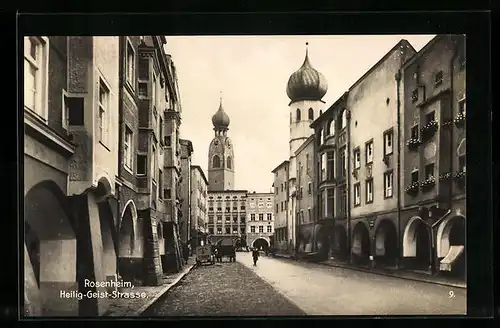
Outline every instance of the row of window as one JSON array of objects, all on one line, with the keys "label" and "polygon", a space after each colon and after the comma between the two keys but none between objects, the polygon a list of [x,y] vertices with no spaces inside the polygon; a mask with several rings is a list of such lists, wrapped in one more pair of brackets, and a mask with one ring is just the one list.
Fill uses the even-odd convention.
[{"label": "row of window", "polygon": [[[224,221],[228,223],[231,222],[231,218],[230,216],[226,216]],[[214,221],[214,217],[213,215],[209,215],[209,222],[213,223]],[[217,221],[218,223],[222,222],[222,216],[220,215],[217,216]],[[245,222],[246,218],[247,217],[243,216],[241,217],[240,218],[240,222],[243,223]],[[237,216],[233,216],[233,222],[236,223],[238,222],[238,218]]]},{"label": "row of window", "polygon": [[[256,227],[254,226],[250,226],[250,232],[252,233],[256,233]],[[267,232],[268,233],[272,233],[272,226],[270,225],[268,225],[266,230]],[[259,233],[263,233],[264,231],[264,226],[260,226],[259,225],[258,230]]]},{"label": "row of window", "polygon": [[[221,228],[217,228],[216,233],[217,234],[223,234],[223,229]],[[241,234],[245,234],[246,233],[246,229],[244,227],[239,229]],[[227,227],[225,229],[225,234],[231,234],[231,229]],[[214,234],[214,228],[211,227],[207,230],[209,230],[209,234]],[[238,234],[238,230],[237,229],[233,229],[232,232],[232,234]]]},{"label": "row of window", "polygon": [[[241,205],[240,208],[241,211],[245,211],[246,210],[246,206],[245,205]],[[232,209],[232,211],[238,211],[238,207],[237,206],[233,206]],[[225,210],[225,212],[231,212],[231,208],[230,207],[226,207]],[[217,207],[217,212],[222,212],[222,207]],[[214,211],[214,207],[213,206],[209,206],[209,211]]]},{"label": "row of window", "polygon": [[[318,133],[319,135],[319,145],[323,144],[326,137],[335,135],[336,125],[335,127],[336,122],[334,118],[332,118],[328,120],[326,125],[324,129],[319,129]],[[344,109],[342,112],[340,122],[340,126],[338,127],[340,131],[344,129],[347,125],[347,111]]]},{"label": "row of window", "polygon": [[[272,202],[271,204],[270,202],[266,204],[267,209],[268,208],[272,208]],[[263,203],[259,203],[257,207],[260,208],[264,208],[264,204]],[[256,206],[256,204],[254,203],[250,203],[250,208],[255,208]]]},{"label": "row of window", "polygon": [[[443,81],[443,72],[444,71],[440,70],[434,73],[434,87],[438,87],[438,86],[442,85]],[[419,90],[420,89],[416,88],[412,91],[412,97],[411,95],[412,101],[413,103],[417,102],[419,98]],[[418,73],[414,73],[414,78],[418,78]]]},{"label": "row of window", "polygon": [[[237,200],[238,198],[238,196],[233,196],[233,201]],[[226,200],[230,200],[231,198],[230,196],[226,196],[225,198]],[[247,197],[245,196],[240,196],[240,199],[243,200]],[[214,196],[209,196],[209,199],[212,200],[214,199]],[[220,200],[222,199],[222,196],[217,196],[217,199]]]}]

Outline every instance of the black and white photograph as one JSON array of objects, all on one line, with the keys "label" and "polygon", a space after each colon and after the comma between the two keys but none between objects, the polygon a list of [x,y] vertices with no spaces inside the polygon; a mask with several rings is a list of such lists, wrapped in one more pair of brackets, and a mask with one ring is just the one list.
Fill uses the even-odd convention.
[{"label": "black and white photograph", "polygon": [[105,317],[170,318],[191,317],[467,315],[466,180],[466,38],[465,34],[377,35],[294,35],[24,36],[24,68],[19,68],[24,87],[24,145],[23,174],[24,258],[24,303],[20,315],[25,318],[71,317]]}]

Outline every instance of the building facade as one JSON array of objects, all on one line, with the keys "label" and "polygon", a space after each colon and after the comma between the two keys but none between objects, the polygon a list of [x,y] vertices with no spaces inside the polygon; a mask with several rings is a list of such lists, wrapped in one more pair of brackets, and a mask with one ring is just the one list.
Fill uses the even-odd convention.
[{"label": "building facade", "polygon": [[403,212],[401,216],[401,232],[400,239],[405,267],[425,269],[435,272],[439,271],[465,277],[465,238],[466,210],[465,191],[466,163],[466,146],[465,119],[466,114],[465,53],[465,35],[438,35],[427,44],[420,52],[404,65],[400,78],[402,103],[403,139],[403,149],[402,194]]},{"label": "building facade", "polygon": [[247,195],[247,213],[248,221],[247,219],[246,237],[247,245],[260,249],[266,249],[270,247],[270,238],[274,232],[274,193],[260,193],[252,192]]},{"label": "building facade", "polygon": [[285,160],[272,171],[274,175],[274,180],[273,184],[274,188],[274,209],[275,213],[274,220],[274,237],[273,239],[274,243],[273,247],[279,252],[288,252],[290,242],[289,239],[290,234],[288,229],[289,225],[288,222],[289,218],[288,211],[288,196],[289,192],[288,188],[289,172],[289,161]]},{"label": "building facade", "polygon": [[375,264],[395,265],[398,258],[398,215],[397,211],[399,202],[398,192],[399,149],[396,145],[398,138],[398,90],[396,76],[400,67],[416,52],[406,40],[401,40],[353,85],[349,89],[347,99],[347,109],[350,115],[347,121],[349,142],[347,147],[348,167],[347,171],[349,206],[349,233],[351,237],[351,258],[353,262],[368,263],[371,255],[374,257]]},{"label": "building facade", "polygon": [[205,244],[208,231],[208,207],[207,203],[208,199],[208,179],[200,166],[196,165],[191,165],[191,200],[190,204],[191,208],[190,212],[191,214],[191,221],[190,225],[191,229],[191,244],[193,249],[197,246]]},{"label": "building facade", "polygon": [[208,191],[208,241],[213,244],[223,239],[231,239],[235,241],[244,241],[246,246],[246,235],[247,209],[246,204],[247,194],[247,190],[229,190],[225,191]]},{"label": "building facade", "polygon": [[314,135],[312,135],[299,147],[295,153],[297,164],[296,180],[297,188],[297,194],[296,199],[297,203],[296,210],[296,228],[298,252],[311,252],[313,248],[314,238],[315,215],[314,202],[314,167],[315,163],[314,158]]},{"label": "building facade", "polygon": [[188,243],[191,237],[191,224],[192,220],[191,215],[191,198],[192,194],[191,167],[191,158],[193,151],[193,146],[191,141],[183,139],[180,139],[181,177],[181,183],[180,187],[182,200],[181,204],[182,216],[179,221],[179,226],[181,243],[184,244]]},{"label": "building facade", "polygon": [[[348,167],[347,155],[348,133],[348,117],[349,113],[346,108],[347,93],[345,93],[315,121],[310,125],[315,129],[314,152],[314,201],[317,219],[317,227],[314,231],[317,242],[313,244],[314,250],[322,251],[322,255],[338,258],[347,257],[348,243],[348,196],[347,191]],[[321,237],[317,232],[322,231]]]},{"label": "building facade", "polygon": [[[30,316],[90,316],[101,315],[107,310],[110,300],[105,298],[60,301],[59,291],[106,291],[100,287],[85,287],[84,280],[101,281],[122,279],[136,285],[145,284],[155,285],[161,283],[161,275],[167,266],[160,261],[161,254],[168,254],[163,244],[175,244],[174,234],[164,243],[163,233],[165,222],[176,222],[168,209],[176,181],[165,179],[163,162],[178,162],[178,155],[166,158],[164,154],[172,146],[168,141],[178,139],[178,129],[167,129],[173,116],[175,123],[180,124],[180,106],[177,79],[172,61],[164,52],[165,38],[156,36],[140,37],[42,37],[24,37],[24,70],[25,84],[24,97],[25,147],[24,163],[25,207],[25,291],[24,314]],[[180,252],[172,251],[175,263]]]}]

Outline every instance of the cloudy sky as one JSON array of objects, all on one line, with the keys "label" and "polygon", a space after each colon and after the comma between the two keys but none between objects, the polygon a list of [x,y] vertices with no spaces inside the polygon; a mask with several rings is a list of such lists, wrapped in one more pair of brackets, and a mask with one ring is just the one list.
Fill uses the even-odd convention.
[{"label": "cloudy sky", "polygon": [[223,106],[231,121],[228,134],[233,141],[235,156],[235,188],[261,192],[269,192],[273,181],[272,170],[288,157],[289,119],[288,98],[286,94],[286,85],[290,75],[302,65],[305,54],[305,43],[309,42],[309,56],[312,66],[323,74],[327,80],[329,89],[324,99],[326,108],[330,105],[400,40],[407,39],[418,52],[434,35],[395,35],[373,36],[360,36],[167,36],[167,53],[171,54],[177,68],[183,111],[182,116],[181,137],[192,141],[194,149],[193,164],[200,165],[207,174],[209,144],[214,135],[211,118],[218,108],[222,90]]}]

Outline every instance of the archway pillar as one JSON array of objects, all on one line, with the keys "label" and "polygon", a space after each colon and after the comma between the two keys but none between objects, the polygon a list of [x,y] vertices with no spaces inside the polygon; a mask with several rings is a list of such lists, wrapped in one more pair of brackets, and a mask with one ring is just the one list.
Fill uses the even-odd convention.
[{"label": "archway pillar", "polygon": [[42,316],[42,302],[40,293],[29,255],[26,244],[24,244],[24,310],[24,316]]},{"label": "archway pillar", "polygon": [[[72,196],[72,207],[74,211],[75,218],[78,223],[77,246],[77,270],[78,290],[83,293],[92,292],[106,292],[106,287],[93,287],[96,285],[89,285],[88,282],[102,282],[106,281],[103,263],[103,247],[101,231],[101,227],[98,204],[94,193],[89,192],[76,196]],[[99,316],[104,314],[107,310],[109,305],[110,299],[104,297],[94,298],[90,298],[84,297],[79,303],[79,312],[80,316]]]}]

